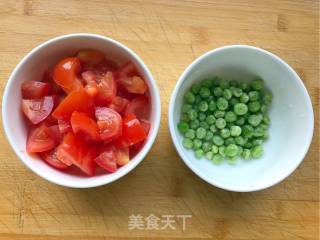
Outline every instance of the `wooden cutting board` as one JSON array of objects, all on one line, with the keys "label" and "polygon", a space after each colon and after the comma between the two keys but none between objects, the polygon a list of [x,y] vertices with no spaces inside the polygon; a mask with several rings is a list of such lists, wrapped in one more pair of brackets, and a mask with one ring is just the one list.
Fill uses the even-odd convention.
[{"label": "wooden cutting board", "polygon": [[[54,185],[40,178],[27,169],[14,154],[6,139],[2,127],[0,137],[0,240],[7,239],[39,240],[44,239],[169,239],[178,238],[201,239],[319,239],[319,83],[319,56],[318,37],[319,1],[280,1],[253,1],[246,0],[222,1],[200,0],[178,1],[71,1],[67,0],[55,1],[18,1],[0,0],[0,80],[1,96],[10,73],[21,58],[33,48],[44,41],[59,35],[78,32],[88,32],[100,34],[113,38],[125,44],[138,53],[150,68],[158,84],[161,93],[162,111],[161,127],[152,150],[141,164],[132,172],[120,180],[109,185],[92,189],[70,189]],[[180,74],[195,58],[207,51],[227,44],[248,44],[266,49],[278,55],[290,64],[301,76],[312,98],[316,121],[314,137],[310,150],[300,167],[289,177],[278,185],[263,191],[252,193],[233,193],[213,187],[201,180],[186,167],[175,151],[170,138],[167,123],[168,102],[172,91]],[[154,230],[150,224],[152,219],[160,224],[164,229]],[[139,222],[142,229],[128,229]],[[181,216],[187,216],[184,232]],[[175,230],[165,226],[169,219]]]}]

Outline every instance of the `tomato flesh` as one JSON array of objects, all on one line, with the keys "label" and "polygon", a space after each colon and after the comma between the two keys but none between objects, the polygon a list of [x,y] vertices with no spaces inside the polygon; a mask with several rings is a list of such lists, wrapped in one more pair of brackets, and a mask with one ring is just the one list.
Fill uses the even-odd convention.
[{"label": "tomato flesh", "polygon": [[39,99],[45,97],[49,92],[49,84],[47,83],[36,81],[24,81],[21,87],[22,93],[22,97],[25,99]]},{"label": "tomato flesh", "polygon": [[71,116],[71,120],[70,120],[73,132],[76,133],[81,134],[86,140],[99,141],[100,139],[98,126],[96,122],[84,113],[80,113],[76,111],[74,111]]},{"label": "tomato flesh", "polygon": [[105,57],[104,54],[98,51],[91,49],[85,49],[78,52],[77,56],[82,64],[92,66],[94,66],[104,61]]},{"label": "tomato flesh", "polygon": [[127,106],[125,111],[125,115],[133,114],[138,117],[137,118],[141,120],[143,119],[145,120],[149,119],[150,107],[148,98],[145,96],[141,96],[134,98]]},{"label": "tomato flesh", "polygon": [[118,165],[122,166],[128,163],[130,159],[129,158],[129,147],[123,147],[121,148],[115,148],[116,162]]},{"label": "tomato flesh", "polygon": [[116,96],[108,106],[110,108],[116,111],[121,114],[124,113],[125,110],[129,102],[129,100],[125,98],[118,96]]},{"label": "tomato flesh", "polygon": [[97,151],[95,147],[88,145],[88,143],[81,138],[76,136],[72,132],[68,132],[64,137],[62,143],[58,146],[57,151],[57,156],[59,160],[67,165],[73,164],[79,168],[85,173],[90,176],[94,175],[95,164],[94,160],[97,155]]},{"label": "tomato flesh", "polygon": [[123,118],[123,135],[129,144],[129,145],[133,145],[139,142],[144,140],[147,136],[145,132],[145,131],[141,125],[139,120],[137,119],[135,115],[131,114],[130,114]]},{"label": "tomato flesh", "polygon": [[81,65],[79,59],[76,57],[69,57],[62,60],[55,66],[53,74],[53,77],[56,83],[60,86],[61,86],[64,91],[68,93],[74,90],[80,89],[79,88],[83,85],[77,76],[81,69]]},{"label": "tomato flesh", "polygon": [[56,139],[56,136],[52,129],[44,124],[42,124],[32,129],[31,130],[28,135],[27,140],[26,148],[27,152],[31,153],[48,151],[49,150],[53,148],[57,145],[58,139]]},{"label": "tomato flesh", "polygon": [[62,119],[58,119],[58,126],[60,133],[67,133],[67,132],[72,130],[70,122]]},{"label": "tomato flesh", "polygon": [[95,158],[95,162],[101,167],[107,171],[111,173],[115,172],[117,169],[117,157],[113,148],[111,147],[104,147],[97,158]]},{"label": "tomato flesh", "polygon": [[96,107],[95,114],[97,121],[98,126],[99,128],[100,138],[105,142],[109,142],[115,139],[121,135],[122,133],[122,120],[121,116],[117,112],[110,108],[104,107]]},{"label": "tomato flesh", "polygon": [[101,104],[106,104],[112,102],[113,98],[116,96],[117,88],[116,83],[114,80],[113,75],[111,72],[107,72],[104,76],[102,76],[99,83],[97,83],[97,86],[98,92],[95,98],[96,103]]},{"label": "tomato flesh", "polygon": [[68,168],[68,165],[67,165],[60,161],[57,157],[57,150],[55,147],[54,149],[44,152],[39,153],[42,159],[46,162],[51,166],[57,169],[63,170]]},{"label": "tomato flesh", "polygon": [[33,124],[37,124],[41,122],[47,118],[50,114],[53,109],[54,105],[54,100],[52,96],[47,96],[41,99],[23,99],[22,102],[22,110],[25,115]]},{"label": "tomato flesh", "polygon": [[91,116],[93,112],[93,102],[91,97],[87,94],[83,88],[81,88],[81,89],[73,91],[65,98],[63,100],[54,111],[52,114],[56,119],[60,119],[69,120],[73,111],[76,111],[83,112]]}]

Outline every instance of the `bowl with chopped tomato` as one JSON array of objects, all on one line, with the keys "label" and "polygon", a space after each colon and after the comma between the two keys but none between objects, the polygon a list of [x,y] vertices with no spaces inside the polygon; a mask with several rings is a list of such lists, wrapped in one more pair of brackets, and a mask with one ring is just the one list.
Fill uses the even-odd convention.
[{"label": "bowl with chopped tomato", "polygon": [[2,110],[4,130],[11,145],[18,157],[34,172],[51,182],[67,187],[84,188],[99,186],[115,181],[125,175],[141,162],[150,149],[155,139],[160,123],[160,99],[157,85],[148,68],[137,54],[119,42],[103,36],[91,34],[71,34],[58,37],[41,44],[24,57],[11,74],[4,92]]}]

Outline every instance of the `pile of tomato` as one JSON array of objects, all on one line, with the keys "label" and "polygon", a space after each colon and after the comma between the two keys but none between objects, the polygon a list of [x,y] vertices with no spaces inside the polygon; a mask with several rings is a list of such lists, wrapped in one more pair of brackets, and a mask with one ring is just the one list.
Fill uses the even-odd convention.
[{"label": "pile of tomato", "polygon": [[138,72],[133,63],[129,62],[119,67],[114,61],[107,59],[103,53],[95,50],[81,50],[75,56],[64,58],[56,64],[53,70],[45,72],[41,81],[25,81],[22,85],[22,110],[30,126],[26,146],[27,152],[39,154],[42,159],[53,167],[62,170],[75,166],[88,175],[93,176],[97,165],[109,172],[114,172],[120,167],[128,163],[131,157],[141,149],[147,137],[150,127],[149,117],[150,107],[148,86]]}]

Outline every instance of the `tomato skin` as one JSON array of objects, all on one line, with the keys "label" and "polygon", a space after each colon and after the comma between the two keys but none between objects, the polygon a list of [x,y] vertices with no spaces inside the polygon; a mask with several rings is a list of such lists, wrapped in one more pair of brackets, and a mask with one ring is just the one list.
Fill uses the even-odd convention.
[{"label": "tomato skin", "polygon": [[41,122],[47,118],[50,114],[53,109],[54,105],[54,98],[51,96],[47,96],[41,99],[23,99],[22,102],[22,110],[25,115],[33,124],[37,124]]},{"label": "tomato skin", "polygon": [[88,145],[82,138],[78,137],[74,134],[72,132],[68,132],[64,137],[62,143],[58,146],[57,151],[57,156],[59,160],[67,165],[71,165],[72,164],[76,166],[85,173],[90,176],[94,175],[95,165],[94,159],[96,158],[97,154],[97,150],[95,146]]},{"label": "tomato skin", "polygon": [[55,66],[53,74],[54,81],[60,86],[61,86],[64,91],[68,93],[74,90],[76,90],[83,86],[82,85],[81,81],[79,80],[77,76],[81,69],[81,65],[79,59],[76,57],[69,57],[62,60]]},{"label": "tomato skin", "polygon": [[77,56],[82,64],[92,66],[94,66],[104,61],[105,57],[103,53],[99,51],[91,49],[83,49],[77,53]]},{"label": "tomato skin", "polygon": [[110,108],[104,107],[96,107],[95,114],[97,121],[98,126],[101,140],[102,140],[106,143],[111,141],[121,136],[122,132],[122,120],[121,116],[117,112]]},{"label": "tomato skin", "polygon": [[22,96],[25,99],[40,99],[49,94],[49,84],[47,83],[36,81],[24,81],[21,86]]},{"label": "tomato skin", "polygon": [[98,92],[95,98],[95,102],[98,104],[107,104],[111,102],[116,95],[117,90],[117,86],[115,81],[111,72],[107,72],[100,80],[101,81],[97,83],[97,86]]},{"label": "tomato skin", "polygon": [[31,129],[28,135],[27,139],[26,148],[27,152],[32,153],[38,152],[42,152],[50,150],[56,146],[58,141],[55,137],[55,134],[50,127],[46,126],[45,124],[41,124],[41,125],[35,127]]},{"label": "tomato skin", "polygon": [[124,113],[125,110],[129,102],[129,100],[125,98],[118,96],[116,96],[113,100],[108,106],[110,108],[116,111],[121,114]]},{"label": "tomato skin", "polygon": [[108,146],[106,147],[105,147],[101,150],[99,155],[94,161],[101,167],[107,171],[111,173],[115,172],[117,169],[117,158],[113,147],[109,146]]},{"label": "tomato skin", "polygon": [[143,119],[141,120],[140,121],[141,125],[144,130],[146,134],[147,136],[150,130],[151,126],[151,125],[149,121]]},{"label": "tomato skin", "polygon": [[71,116],[71,120],[70,120],[73,132],[76,133],[81,134],[85,139],[93,141],[99,141],[100,139],[98,126],[96,122],[84,113],[80,113],[76,111],[74,111]]},{"label": "tomato skin", "polygon": [[123,135],[129,144],[129,145],[133,145],[139,142],[144,140],[147,136],[145,132],[145,131],[141,125],[139,120],[137,119],[135,115],[131,114],[130,114],[123,118]]},{"label": "tomato skin", "polygon": [[133,114],[138,117],[137,118],[141,120],[144,119],[144,120],[149,119],[150,110],[150,106],[149,102],[148,97],[144,96],[141,96],[134,98],[127,106],[125,111],[125,115]]},{"label": "tomato skin", "polygon": [[51,166],[57,169],[64,170],[68,168],[68,165],[65,164],[60,161],[57,157],[57,150],[55,147],[54,149],[44,152],[39,153],[40,157]]},{"label": "tomato skin", "polygon": [[77,111],[87,113],[90,117],[93,113],[93,101],[91,97],[87,94],[83,88],[74,91],[67,95],[57,107],[52,114],[56,119],[60,119],[69,120],[73,111]]}]

